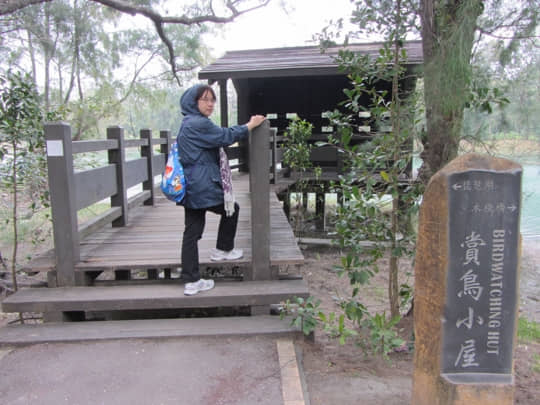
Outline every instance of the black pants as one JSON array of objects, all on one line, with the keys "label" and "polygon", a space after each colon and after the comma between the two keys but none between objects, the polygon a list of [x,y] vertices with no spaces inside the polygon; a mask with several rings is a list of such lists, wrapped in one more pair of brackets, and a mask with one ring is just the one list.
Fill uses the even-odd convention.
[{"label": "black pants", "polygon": [[198,246],[198,242],[201,238],[204,230],[205,224],[206,212],[209,211],[221,216],[218,231],[218,235],[216,244],[216,248],[225,251],[231,251],[234,247],[234,241],[238,222],[239,210],[239,205],[235,202],[235,210],[233,216],[227,217],[223,204],[202,209],[192,209],[185,207],[185,227],[183,235],[181,258],[182,266],[182,279],[186,282],[194,282],[200,279]]}]

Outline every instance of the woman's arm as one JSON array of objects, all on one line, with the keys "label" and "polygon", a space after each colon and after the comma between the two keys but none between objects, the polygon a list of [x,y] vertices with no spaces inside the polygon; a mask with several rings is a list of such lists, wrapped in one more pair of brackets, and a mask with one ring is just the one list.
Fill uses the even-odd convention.
[{"label": "woman's arm", "polygon": [[260,125],[260,124],[266,120],[266,117],[262,115],[253,115],[255,116],[251,116],[249,122],[245,125],[247,126],[249,131],[253,130],[255,128]]},{"label": "woman's arm", "polygon": [[245,138],[252,129],[260,125],[266,118],[264,115],[255,115],[250,118],[249,123],[242,125],[237,125],[227,128],[220,127],[214,124],[210,119],[206,118],[198,117],[190,120],[189,124],[184,127],[183,134],[186,140],[201,148],[212,148],[222,146],[227,146],[241,139]]}]

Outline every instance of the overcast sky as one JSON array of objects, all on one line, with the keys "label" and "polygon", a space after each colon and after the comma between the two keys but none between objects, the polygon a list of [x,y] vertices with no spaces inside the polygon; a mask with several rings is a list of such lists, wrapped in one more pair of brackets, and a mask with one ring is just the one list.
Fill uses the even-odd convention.
[{"label": "overcast sky", "polygon": [[321,32],[330,20],[336,20],[342,17],[346,20],[350,17],[352,8],[350,0],[288,0],[287,10],[283,10],[279,0],[273,0],[267,7],[245,14],[232,23],[226,25],[222,33],[207,39],[208,44],[213,50],[213,56],[219,57],[229,50],[255,49],[281,47],[315,45],[312,41],[313,35]]}]

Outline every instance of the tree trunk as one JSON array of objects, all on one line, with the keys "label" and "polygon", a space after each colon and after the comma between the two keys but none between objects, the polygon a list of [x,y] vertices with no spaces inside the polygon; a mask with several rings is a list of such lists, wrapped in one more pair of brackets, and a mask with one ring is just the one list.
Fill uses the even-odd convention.
[{"label": "tree trunk", "polygon": [[34,48],[33,44],[32,33],[27,29],[26,31],[28,43],[28,46],[30,58],[32,69],[32,76],[33,82],[36,86],[37,89],[37,76],[36,61]]},{"label": "tree trunk", "polygon": [[[399,285],[398,281],[399,259],[395,251],[398,247],[399,221],[399,168],[394,167],[390,176],[395,194],[392,200],[391,225],[391,230],[392,236],[389,269],[388,289],[391,318],[400,315],[399,306]],[[394,55],[393,63],[394,67],[392,82],[392,103],[391,116],[392,134],[396,142],[394,142],[393,161],[394,163],[398,161],[401,150],[401,146],[399,141],[401,134],[401,122],[400,118],[401,112],[401,101],[399,84],[400,72],[399,57],[401,53],[401,42],[396,32],[396,38],[393,51]],[[397,0],[395,5],[396,17],[396,26],[401,27],[401,0]]]},{"label": "tree trunk", "polygon": [[463,113],[471,79],[470,63],[477,18],[483,12],[483,0],[421,0],[422,35],[424,62],[424,80],[426,115],[426,133],[422,140],[424,149],[421,155],[423,162],[419,172],[420,179],[425,185],[430,177],[451,160],[457,156],[462,127]]},{"label": "tree trunk", "polygon": [[399,268],[399,259],[394,250],[398,247],[398,233],[399,229],[398,222],[399,199],[394,196],[392,204],[392,214],[391,212],[392,220],[392,249],[390,253],[389,272],[389,276],[388,287],[391,318],[400,315],[399,294],[399,284],[398,280]]},{"label": "tree trunk", "polygon": [[45,111],[46,113],[50,111],[50,67],[52,56],[51,44],[50,23],[50,15],[49,6],[47,3],[44,8],[45,12],[45,35],[46,35],[44,47],[44,93]]},{"label": "tree trunk", "polygon": [[13,289],[15,292],[18,290],[17,277],[17,265],[18,243],[18,214],[17,210],[18,206],[17,181],[17,159],[18,151],[16,142],[12,143],[13,152],[12,173],[12,178],[13,188],[12,190],[13,196],[12,218],[13,242],[12,259],[11,266]]}]

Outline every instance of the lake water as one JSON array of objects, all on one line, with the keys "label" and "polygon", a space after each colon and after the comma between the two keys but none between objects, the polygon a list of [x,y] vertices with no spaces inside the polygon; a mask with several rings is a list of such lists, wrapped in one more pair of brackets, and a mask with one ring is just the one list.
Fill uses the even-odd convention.
[{"label": "lake water", "polygon": [[[523,168],[522,183],[522,205],[520,226],[520,230],[523,238],[530,239],[538,239],[540,244],[540,164],[531,164],[521,163]],[[416,171],[420,167],[421,161],[417,156],[413,161],[413,170]],[[515,161],[519,163],[519,160],[509,159]]]},{"label": "lake water", "polygon": [[521,224],[521,232],[524,238],[538,239],[540,243],[540,165],[523,164],[522,192],[522,201]]}]

